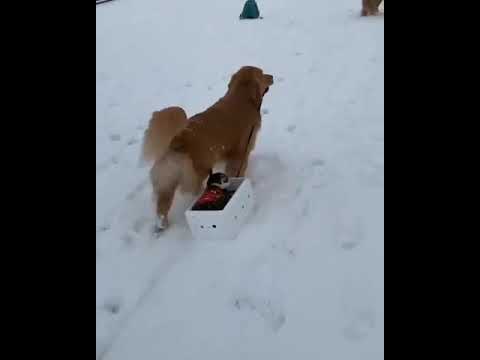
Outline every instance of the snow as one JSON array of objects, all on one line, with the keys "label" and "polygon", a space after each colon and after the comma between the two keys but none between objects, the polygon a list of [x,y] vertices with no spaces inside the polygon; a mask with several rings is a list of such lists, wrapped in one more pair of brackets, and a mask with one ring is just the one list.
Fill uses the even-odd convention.
[{"label": "snow", "polygon": [[[96,6],[96,210],[96,358],[108,360],[271,359],[378,360],[384,356],[384,17],[359,18],[361,0],[307,0],[300,2],[281,0],[257,0],[263,20],[238,21],[244,0],[117,0]],[[225,93],[229,76],[242,65],[257,65],[276,78],[263,103],[263,124],[248,172],[255,191],[257,207],[239,237],[232,241],[200,242],[192,238],[183,213],[192,198],[177,196],[171,218],[172,225],[160,239],[151,235],[154,215],[147,167],[139,165],[140,143],[151,112],[172,105],[182,106],[190,116],[205,109]]]}]

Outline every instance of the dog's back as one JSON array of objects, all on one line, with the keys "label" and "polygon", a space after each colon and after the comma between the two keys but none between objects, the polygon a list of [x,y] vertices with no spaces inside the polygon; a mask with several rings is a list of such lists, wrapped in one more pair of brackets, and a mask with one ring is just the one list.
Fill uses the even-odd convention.
[{"label": "dog's back", "polygon": [[177,135],[173,139],[170,145],[170,149],[175,151],[189,154],[194,164],[200,167],[209,169],[213,167],[215,163],[222,160],[227,156],[238,149],[242,141],[250,131],[252,127],[260,124],[260,114],[252,108],[245,107],[242,103],[226,98],[222,98],[215,104],[205,111],[194,116],[190,119],[187,126]]}]

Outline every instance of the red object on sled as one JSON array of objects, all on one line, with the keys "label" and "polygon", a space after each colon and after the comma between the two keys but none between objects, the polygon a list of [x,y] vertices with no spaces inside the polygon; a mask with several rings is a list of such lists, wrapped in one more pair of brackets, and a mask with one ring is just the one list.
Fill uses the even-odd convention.
[{"label": "red object on sled", "polygon": [[206,190],[194,205],[193,209],[197,209],[200,210],[200,208],[209,208],[218,204],[224,200],[225,198],[225,190],[218,188],[214,187],[216,188],[211,188]]}]

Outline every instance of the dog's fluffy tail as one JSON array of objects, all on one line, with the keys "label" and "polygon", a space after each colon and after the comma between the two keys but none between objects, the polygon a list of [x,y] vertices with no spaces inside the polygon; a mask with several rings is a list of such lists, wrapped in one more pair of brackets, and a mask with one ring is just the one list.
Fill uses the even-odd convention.
[{"label": "dog's fluffy tail", "polygon": [[142,155],[145,161],[154,161],[162,158],[166,153],[173,138],[183,130],[187,126],[188,120],[185,111],[179,107],[170,107],[162,110],[154,112],[144,136]]}]

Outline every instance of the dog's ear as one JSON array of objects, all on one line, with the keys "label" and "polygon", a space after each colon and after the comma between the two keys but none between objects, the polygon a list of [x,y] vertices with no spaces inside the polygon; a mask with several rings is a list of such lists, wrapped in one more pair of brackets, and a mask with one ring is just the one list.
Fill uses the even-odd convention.
[{"label": "dog's ear", "polygon": [[248,86],[249,90],[249,97],[250,101],[254,104],[255,108],[259,110],[261,106],[262,100],[262,96],[259,82],[255,79],[253,79],[249,82]]}]

